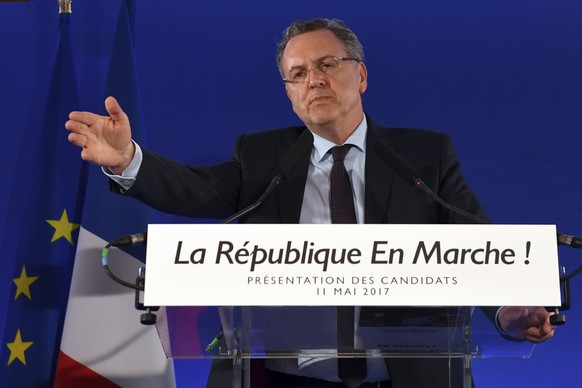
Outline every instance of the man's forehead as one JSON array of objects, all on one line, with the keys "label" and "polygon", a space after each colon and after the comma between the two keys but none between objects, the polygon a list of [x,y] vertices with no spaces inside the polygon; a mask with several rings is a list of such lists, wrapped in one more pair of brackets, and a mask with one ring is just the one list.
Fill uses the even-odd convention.
[{"label": "man's forehead", "polygon": [[282,60],[286,68],[311,62],[319,62],[327,58],[346,56],[346,50],[342,41],[336,37],[334,33],[326,29],[307,32],[296,36],[289,40],[282,56]]},{"label": "man's forehead", "polygon": [[325,61],[332,60],[337,57],[342,55],[334,54],[335,55],[329,54],[325,54],[318,57],[310,58],[290,58],[287,62],[287,67],[292,68],[300,66],[304,66],[311,63],[318,64]]}]

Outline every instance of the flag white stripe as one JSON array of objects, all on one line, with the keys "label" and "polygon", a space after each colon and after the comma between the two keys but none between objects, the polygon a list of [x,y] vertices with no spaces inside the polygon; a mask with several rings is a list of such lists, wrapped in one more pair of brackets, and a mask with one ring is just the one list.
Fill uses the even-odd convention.
[{"label": "flag white stripe", "polygon": [[[172,359],[166,359],[155,327],[142,325],[140,321],[141,311],[134,309],[135,292],[116,283],[106,275],[101,264],[101,251],[107,242],[81,227],[78,244],[62,341],[61,350],[80,363],[125,388],[144,388],[175,387]],[[144,265],[140,261],[118,249],[111,249],[109,253],[109,265],[117,276],[130,282],[135,280],[139,267]]]}]

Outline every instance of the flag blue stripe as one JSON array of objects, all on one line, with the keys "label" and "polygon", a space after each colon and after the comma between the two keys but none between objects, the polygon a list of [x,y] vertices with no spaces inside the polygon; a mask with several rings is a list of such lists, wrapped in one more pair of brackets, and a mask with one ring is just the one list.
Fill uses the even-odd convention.
[{"label": "flag blue stripe", "polygon": [[[11,203],[7,219],[12,220],[10,234],[17,237],[10,252],[15,263],[12,278],[19,278],[24,265],[28,276],[39,277],[28,287],[30,299],[24,294],[16,295],[17,285],[12,286],[2,349],[0,386],[13,387],[35,387],[50,386],[55,369],[67,301],[78,230],[65,230],[64,236],[51,241],[55,236],[56,229],[46,220],[62,220],[65,209],[70,222],[78,224],[80,220],[86,182],[86,164],[80,160],[77,150],[70,146],[64,139],[63,125],[72,109],[78,108],[78,94],[74,67],[69,38],[69,15],[60,15],[59,38],[52,76],[44,106],[32,105],[30,132],[25,134],[17,166],[19,170],[13,181]],[[18,331],[23,342],[32,342],[31,346],[20,352],[14,351]]]}]

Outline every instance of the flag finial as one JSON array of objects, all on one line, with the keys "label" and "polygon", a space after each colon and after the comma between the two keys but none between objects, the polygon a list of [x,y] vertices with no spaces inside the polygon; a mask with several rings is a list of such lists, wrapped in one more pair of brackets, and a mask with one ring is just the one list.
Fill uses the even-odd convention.
[{"label": "flag finial", "polygon": [[63,14],[63,13],[67,14],[71,14],[72,12],[72,0],[58,0],[59,6],[59,14]]}]

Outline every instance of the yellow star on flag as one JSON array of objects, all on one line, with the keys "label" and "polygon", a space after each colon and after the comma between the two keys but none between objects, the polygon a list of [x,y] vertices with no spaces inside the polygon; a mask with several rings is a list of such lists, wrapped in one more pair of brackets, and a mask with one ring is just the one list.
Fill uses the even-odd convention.
[{"label": "yellow star on flag", "polygon": [[51,240],[51,243],[62,237],[64,237],[71,245],[75,245],[73,243],[72,232],[81,226],[70,222],[69,221],[66,209],[64,209],[62,214],[60,220],[46,220],[51,226],[55,228],[55,231]]},{"label": "yellow star on flag", "polygon": [[27,274],[25,265],[23,265],[20,276],[19,278],[14,278],[13,281],[17,287],[14,299],[15,301],[19,295],[23,294],[31,300],[30,285],[40,278],[37,276],[28,276]]},{"label": "yellow star on flag", "polygon": [[18,329],[15,337],[14,342],[10,342],[6,344],[10,351],[10,354],[8,362],[8,366],[16,359],[20,360],[25,366],[26,364],[25,352],[31,345],[32,347],[33,342],[23,342],[21,336],[20,329]]}]

